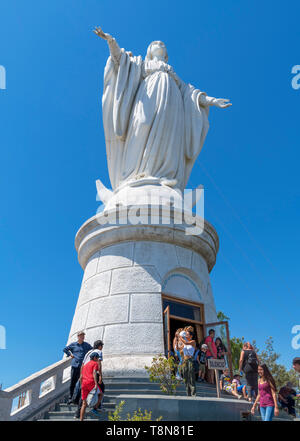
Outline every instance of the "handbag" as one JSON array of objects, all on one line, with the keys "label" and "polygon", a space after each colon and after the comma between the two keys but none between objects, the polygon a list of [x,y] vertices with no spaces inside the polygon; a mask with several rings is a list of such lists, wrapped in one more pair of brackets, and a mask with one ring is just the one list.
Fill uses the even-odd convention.
[{"label": "handbag", "polygon": [[93,407],[97,404],[98,400],[98,387],[94,387],[89,393],[86,400],[87,402],[87,406],[89,407]]}]

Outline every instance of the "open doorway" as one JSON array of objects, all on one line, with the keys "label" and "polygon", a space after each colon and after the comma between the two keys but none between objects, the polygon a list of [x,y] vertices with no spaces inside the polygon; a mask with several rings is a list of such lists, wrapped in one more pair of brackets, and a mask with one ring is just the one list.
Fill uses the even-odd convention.
[{"label": "open doorway", "polygon": [[193,302],[189,302],[185,300],[171,297],[164,294],[163,297],[164,330],[165,350],[166,356],[170,356],[173,351],[173,341],[177,329],[186,327],[187,326],[193,326],[196,340],[199,343],[204,339],[204,308],[203,304]]},{"label": "open doorway", "polygon": [[176,331],[180,328],[184,328],[188,326],[193,326],[195,334],[194,339],[199,343],[202,341],[203,337],[203,329],[202,325],[198,325],[187,320],[176,319],[171,317],[170,317],[170,333],[171,347],[172,349],[173,340],[175,336]]},{"label": "open doorway", "polygon": [[213,328],[217,337],[227,346],[227,353],[226,358],[232,377],[233,373],[231,348],[228,321],[223,321],[211,323],[205,323],[204,309],[204,305],[200,303],[192,302],[172,297],[170,295],[162,294],[163,306],[164,339],[165,353],[166,357],[170,357],[173,352],[173,338],[174,340],[176,330],[188,326],[193,326],[195,334],[195,339],[199,344],[206,337],[210,328]]}]

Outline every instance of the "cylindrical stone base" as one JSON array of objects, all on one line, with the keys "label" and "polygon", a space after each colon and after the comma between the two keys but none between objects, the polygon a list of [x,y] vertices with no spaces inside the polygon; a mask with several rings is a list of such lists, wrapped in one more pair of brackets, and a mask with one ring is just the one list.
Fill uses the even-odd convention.
[{"label": "cylindrical stone base", "polygon": [[[218,248],[218,237],[212,226],[205,221],[203,233],[199,236],[186,235],[185,225],[175,225],[173,212],[170,225],[101,225],[96,216],[88,220],[80,229],[76,237],[76,246],[80,263],[85,271],[68,341],[75,341],[77,332],[82,329],[86,331],[86,341],[92,344],[96,339],[104,340],[103,367],[106,375],[127,376],[145,376],[144,365],[150,365],[153,356],[165,353],[163,328],[162,294],[190,301],[204,304],[206,322],[213,322],[217,320],[215,306],[209,278],[209,273],[214,265]],[[160,213],[158,217],[163,220],[164,215]]]}]

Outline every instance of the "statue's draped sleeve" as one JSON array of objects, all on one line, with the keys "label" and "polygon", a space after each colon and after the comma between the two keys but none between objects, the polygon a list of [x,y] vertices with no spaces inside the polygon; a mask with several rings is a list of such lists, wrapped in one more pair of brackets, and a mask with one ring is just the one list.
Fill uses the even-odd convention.
[{"label": "statue's draped sleeve", "polygon": [[110,55],[107,61],[104,73],[104,88],[102,100],[103,119],[109,172],[112,188],[115,189],[117,185],[121,180],[122,154],[122,150],[125,140],[134,98],[142,78],[142,58],[132,56],[122,48],[118,64]]},{"label": "statue's draped sleeve", "polygon": [[[102,101],[104,126],[109,174],[113,191],[134,172],[135,176],[146,169],[149,175],[157,177],[165,177],[178,180],[178,188],[183,189],[187,184],[194,163],[202,148],[208,129],[208,106],[205,99],[200,99],[205,93],[181,81],[174,72],[170,71],[176,83],[166,82],[158,76],[154,77],[161,84],[157,89],[159,103],[162,99],[167,100],[163,104],[166,114],[154,105],[155,114],[149,118],[149,124],[141,132],[141,141],[137,144],[134,137],[143,123],[135,113],[140,111],[139,101],[136,102],[137,92],[143,80],[143,62],[141,57],[134,57],[123,49],[118,48],[117,55],[111,47],[111,55],[108,59],[105,69],[104,78],[104,89]],[[157,127],[169,127],[170,112],[178,116],[178,111],[182,116],[183,122],[182,126],[183,133],[174,139],[176,128],[171,125],[170,130],[160,130],[150,138],[149,133]],[[141,149],[145,149],[151,161],[139,168],[137,163],[135,169],[130,162],[141,156]],[[169,91],[168,87],[179,87],[181,98],[174,104],[171,98],[175,95]],[[171,149],[178,156],[176,164],[176,157],[170,159],[164,149]],[[131,139],[127,139],[129,123]],[[157,166],[159,156],[155,156],[160,154],[161,166]],[[131,153],[132,147],[136,147],[135,153]],[[146,103],[149,96],[144,96]],[[146,88],[141,91],[147,94]],[[155,118],[156,124],[152,123]],[[148,113],[151,106],[147,108]]]},{"label": "statue's draped sleeve", "polygon": [[209,127],[208,115],[209,111],[209,105],[205,106],[201,105],[200,95],[201,96],[206,94],[195,88],[192,85],[181,82],[180,87],[183,98],[184,108],[185,134],[185,159],[186,163],[185,166],[184,189],[186,186],[193,166],[203,146]]}]

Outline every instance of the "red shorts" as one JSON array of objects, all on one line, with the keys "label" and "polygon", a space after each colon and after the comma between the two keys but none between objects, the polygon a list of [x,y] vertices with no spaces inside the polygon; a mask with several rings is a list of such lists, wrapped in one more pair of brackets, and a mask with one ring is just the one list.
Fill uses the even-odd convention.
[{"label": "red shorts", "polygon": [[82,400],[86,400],[87,397],[90,392],[94,389],[95,385],[94,381],[93,383],[82,383],[82,384],[81,390]]}]

